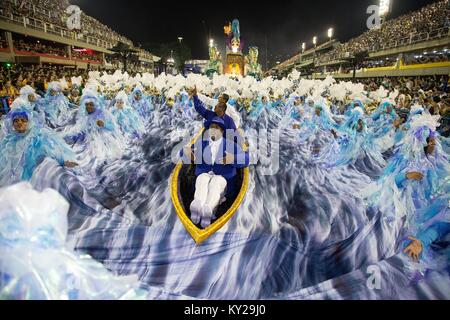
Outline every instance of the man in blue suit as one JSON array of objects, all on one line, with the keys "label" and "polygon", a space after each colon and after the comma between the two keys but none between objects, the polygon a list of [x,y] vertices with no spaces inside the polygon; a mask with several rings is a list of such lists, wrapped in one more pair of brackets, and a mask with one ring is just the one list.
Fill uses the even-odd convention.
[{"label": "man in blue suit", "polygon": [[190,92],[190,96],[193,100],[195,109],[207,122],[212,120],[213,118],[218,117],[224,121],[225,131],[230,130],[236,130],[236,126],[234,120],[230,116],[226,114],[228,97],[227,95],[222,95],[218,100],[218,102],[213,111],[206,108],[204,104],[197,95],[197,90],[195,86]]},{"label": "man in blue suit", "polygon": [[200,223],[203,228],[209,226],[218,207],[223,202],[226,197],[232,197],[238,193],[237,178],[237,169],[244,168],[249,165],[249,156],[248,152],[244,152],[240,146],[233,141],[225,139],[225,125],[223,119],[219,117],[213,117],[205,123],[206,130],[202,139],[198,139],[194,145],[186,147],[183,151],[183,159],[184,163],[190,163],[194,162],[197,166],[195,171],[196,179],[195,192],[194,199],[190,206],[191,215],[191,219],[194,224]]}]

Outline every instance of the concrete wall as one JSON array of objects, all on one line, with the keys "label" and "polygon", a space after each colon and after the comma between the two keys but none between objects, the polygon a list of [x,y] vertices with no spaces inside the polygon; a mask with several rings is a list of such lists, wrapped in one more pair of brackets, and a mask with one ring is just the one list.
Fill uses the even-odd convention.
[{"label": "concrete wall", "polygon": [[404,46],[386,50],[381,50],[373,53],[369,53],[369,57],[375,58],[392,55],[398,55],[402,53],[405,53],[425,50],[431,48],[445,46],[450,44],[450,36],[440,39],[427,41],[415,44]]},{"label": "concrete wall", "polygon": [[[385,50],[381,50],[376,52],[369,53],[369,58],[380,58],[388,56],[397,56],[404,53],[427,50],[431,48],[441,47],[450,45],[450,36],[439,39],[426,41],[419,43],[399,47]],[[349,63],[344,60],[335,60],[322,63],[317,63],[316,66],[320,66],[337,65],[347,63]]]}]

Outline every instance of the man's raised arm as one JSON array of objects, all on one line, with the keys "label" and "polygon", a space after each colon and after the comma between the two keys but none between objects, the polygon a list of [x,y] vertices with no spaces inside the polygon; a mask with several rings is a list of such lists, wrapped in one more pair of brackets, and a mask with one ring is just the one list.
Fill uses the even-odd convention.
[{"label": "man's raised arm", "polygon": [[[205,105],[209,107],[214,107],[217,105],[218,101],[217,99],[214,99],[200,93],[197,94],[197,95],[200,101]],[[207,108],[209,109],[211,108]]]},{"label": "man's raised arm", "polygon": [[207,120],[208,120],[214,117],[215,115],[216,114],[212,111],[207,109],[203,103],[199,98],[197,94],[197,90],[195,86],[190,92],[190,96],[193,100],[195,109],[201,116]]}]

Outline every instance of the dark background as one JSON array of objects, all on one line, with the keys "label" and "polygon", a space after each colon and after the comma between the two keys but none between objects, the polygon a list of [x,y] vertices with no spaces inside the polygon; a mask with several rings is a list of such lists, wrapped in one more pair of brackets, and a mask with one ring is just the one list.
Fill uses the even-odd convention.
[{"label": "dark background", "polygon": [[[266,48],[268,67],[273,66],[277,60],[285,60],[299,51],[302,42],[306,42],[308,47],[312,46],[312,36],[317,35],[319,44],[326,41],[328,28],[334,27],[334,37],[342,42],[359,35],[367,30],[366,21],[369,16],[366,12],[368,6],[380,3],[376,0],[273,0],[269,3],[251,0],[229,1],[205,1],[201,0],[180,2],[176,0],[153,1],[121,0],[69,0],[73,4],[78,5],[87,14],[92,16],[133,41],[136,45],[140,45],[156,54],[165,56],[180,42],[176,39],[180,36],[184,38],[180,51],[185,59],[208,59],[208,39],[212,37],[224,53],[226,37],[223,32],[223,25],[237,17],[240,21],[241,35],[245,45],[245,54],[249,45],[259,47],[260,61],[264,69],[266,65]],[[420,8],[437,0],[392,0],[391,18]]]}]

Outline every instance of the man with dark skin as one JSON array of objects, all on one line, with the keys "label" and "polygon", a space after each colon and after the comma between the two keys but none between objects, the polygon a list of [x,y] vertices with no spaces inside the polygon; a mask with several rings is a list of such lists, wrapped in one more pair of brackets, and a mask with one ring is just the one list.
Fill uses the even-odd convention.
[{"label": "man with dark skin", "polygon": [[364,123],[362,119],[359,119],[358,121],[357,132],[362,132],[364,128]]},{"label": "man with dark skin", "polygon": [[122,110],[124,106],[124,104],[123,100],[117,100],[116,105],[115,105],[117,109],[121,109]]},{"label": "man with dark skin", "polygon": [[22,134],[26,133],[26,132],[28,129],[28,121],[26,118],[22,117],[18,117],[14,119],[13,123],[13,127],[16,132]]},{"label": "man with dark skin", "polygon": [[68,96],[70,102],[74,105],[78,105],[80,100],[79,91],[77,88],[73,88],[70,92],[69,98]]},{"label": "man with dark skin", "polygon": [[236,126],[232,118],[226,114],[227,106],[228,96],[222,95],[219,97],[217,105],[215,107],[213,112],[207,109],[204,105],[199,99],[197,95],[197,88],[195,87],[189,91],[190,98],[194,100],[194,105],[197,112],[207,121],[213,119],[214,117],[218,117],[224,120],[226,130],[236,130]]},{"label": "man with dark skin", "polygon": [[[202,139],[197,140],[195,145],[185,147],[182,154],[183,157],[187,157],[186,161],[194,161],[199,160],[195,167],[195,172],[196,178],[194,199],[190,205],[191,221],[195,224],[200,224],[204,228],[209,226],[220,203],[225,197],[231,197],[238,193],[237,176],[237,169],[247,167],[249,163],[249,157],[234,141],[226,140],[223,119],[216,117],[206,123],[206,131]],[[202,154],[196,159],[194,150],[201,150]]]},{"label": "man with dark skin", "polygon": [[[88,114],[91,114],[95,112],[95,106],[94,102],[88,102],[84,105],[86,106],[86,110]],[[101,120],[97,120],[96,123],[99,127],[104,127],[104,122]]]},{"label": "man with dark skin", "polygon": [[[427,156],[433,153],[435,149],[436,143],[436,141],[434,137],[431,137],[427,138],[427,145],[424,150]],[[408,180],[412,180],[421,181],[423,180],[424,176],[422,173],[418,172],[409,172],[405,175]]]},{"label": "man with dark skin", "polygon": [[134,95],[134,97],[136,101],[140,101],[142,97],[142,96],[141,92],[136,92]]},{"label": "man with dark skin", "polygon": [[[411,259],[418,262],[421,254],[424,248],[422,241],[414,237],[411,236],[407,238],[412,241],[406,248],[403,253],[407,254]],[[428,137],[427,140],[427,145],[424,149],[425,155],[429,155],[433,153],[436,147],[436,139],[433,137]],[[424,179],[424,175],[419,172],[408,172],[406,175],[407,180],[412,180],[421,181]],[[433,228],[440,228],[441,226],[439,223],[427,229],[430,230]],[[434,242],[437,239],[433,239]],[[448,225],[446,227],[448,230]],[[427,244],[428,246],[431,242]]]},{"label": "man with dark skin", "polygon": [[[319,108],[315,108],[315,115],[319,117],[321,116],[322,110]],[[338,134],[336,130],[335,129],[331,129],[330,131],[334,137],[334,138],[338,138]]]},{"label": "man with dark skin", "polygon": [[56,96],[57,92],[58,91],[56,91],[52,89],[51,89],[49,93],[50,93],[50,96]]},{"label": "man with dark skin", "polygon": [[34,94],[29,94],[28,97],[29,102],[30,102],[32,103],[37,101],[36,95]]},{"label": "man with dark skin", "polygon": [[[220,139],[224,134],[223,130],[220,126],[216,124],[212,124],[209,128],[209,131],[208,131],[211,141],[215,141]],[[225,157],[219,162],[224,165],[229,165],[234,163],[234,155],[227,152],[225,152]],[[196,161],[195,153],[192,150],[190,146],[188,146],[183,149],[184,154],[188,155],[191,159],[192,163],[195,163]]]},{"label": "man with dark skin", "polygon": [[[13,127],[16,132],[20,134],[26,134],[28,130],[28,119],[24,117],[19,117],[21,116],[14,118],[13,123]],[[72,168],[78,166],[78,164],[74,162],[69,161],[65,161],[64,164],[65,167]]]}]

